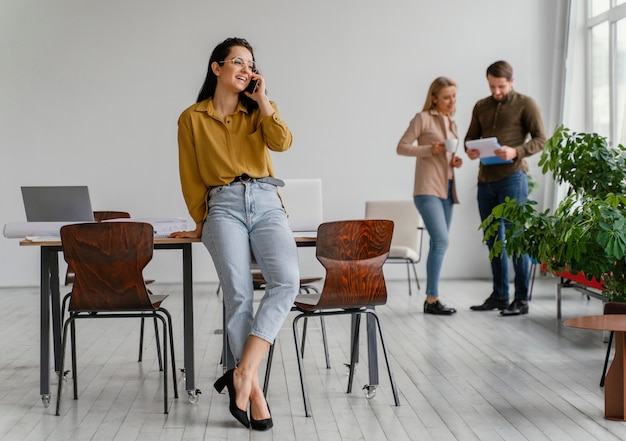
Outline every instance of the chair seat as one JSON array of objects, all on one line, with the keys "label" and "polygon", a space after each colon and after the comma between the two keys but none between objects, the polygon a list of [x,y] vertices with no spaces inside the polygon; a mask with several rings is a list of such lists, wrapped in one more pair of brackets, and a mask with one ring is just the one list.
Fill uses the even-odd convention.
[{"label": "chair seat", "polygon": [[296,296],[294,303],[295,306],[300,308],[302,304],[302,309],[311,310],[310,306],[314,306],[318,304],[321,294],[300,294]]},{"label": "chair seat", "polygon": [[158,309],[163,301],[169,296],[167,295],[159,295],[151,294],[150,293],[149,298],[152,303],[153,307],[156,309]]},{"label": "chair seat", "polygon": [[420,256],[414,249],[404,246],[391,246],[388,258],[393,259],[408,259],[416,263],[420,260]]}]

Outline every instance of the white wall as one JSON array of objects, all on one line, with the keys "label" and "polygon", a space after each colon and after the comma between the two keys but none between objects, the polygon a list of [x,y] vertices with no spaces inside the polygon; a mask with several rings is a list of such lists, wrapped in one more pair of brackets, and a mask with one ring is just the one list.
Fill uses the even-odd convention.
[{"label": "white wall", "polygon": [[[535,97],[542,110],[549,133],[555,125],[551,103],[558,33],[557,14],[564,0],[467,0],[365,2],[361,0],[320,0],[305,3],[286,0],[224,2],[145,0],[0,0],[0,141],[4,155],[0,165],[1,223],[25,220],[19,187],[23,185],[89,185],[94,209],[128,210],[135,216],[188,216],[180,191],[177,166],[176,119],[182,110],[193,103],[203,80],[210,50],[227,36],[243,36],[250,41],[267,82],[269,94],[294,133],[294,144],[290,152],[273,155],[277,176],[287,178],[322,177],[326,220],[363,217],[365,199],[411,199],[414,159],[396,156],[395,145],[415,113],[421,109],[429,83],[438,75],[447,75],[459,82],[457,120],[461,136],[466,131],[474,101],[489,94],[484,74],[489,63],[504,58],[514,65],[517,90]],[[451,244],[442,277],[488,277],[487,250],[482,244],[475,198],[477,163],[467,160],[458,175],[461,202],[454,214]],[[38,249],[19,247],[17,240],[0,238],[0,286],[38,285]],[[179,255],[158,252],[147,273],[163,282],[180,280]],[[195,280],[215,280],[214,269],[203,245],[195,246]],[[311,254],[303,253],[304,274],[319,271]],[[419,273],[425,277],[424,258]]]}]

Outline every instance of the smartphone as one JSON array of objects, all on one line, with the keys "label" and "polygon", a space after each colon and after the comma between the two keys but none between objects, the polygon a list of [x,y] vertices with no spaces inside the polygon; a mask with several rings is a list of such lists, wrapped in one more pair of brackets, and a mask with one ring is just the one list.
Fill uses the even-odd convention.
[{"label": "smartphone", "polygon": [[256,79],[252,79],[249,84],[247,88],[245,90],[250,93],[254,93],[258,83],[258,80]]}]

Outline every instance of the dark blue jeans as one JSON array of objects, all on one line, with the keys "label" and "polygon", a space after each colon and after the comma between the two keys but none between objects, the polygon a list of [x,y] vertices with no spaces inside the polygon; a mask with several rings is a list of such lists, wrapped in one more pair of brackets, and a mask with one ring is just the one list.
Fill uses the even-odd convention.
[{"label": "dark blue jeans", "polygon": [[[526,200],[528,195],[528,184],[526,174],[522,171],[518,171],[499,181],[487,183],[478,183],[477,198],[481,220],[486,219],[491,213],[493,208],[504,201],[507,196],[514,198],[519,202]],[[490,298],[509,301],[509,269],[507,251],[503,249],[501,255],[491,260],[491,266],[493,278],[493,291]],[[528,300],[529,268],[530,263],[528,255],[520,255],[512,259],[515,273],[515,300]],[[498,230],[498,238],[503,241],[506,225],[502,219]],[[493,238],[486,242],[490,251],[494,242]]]}]

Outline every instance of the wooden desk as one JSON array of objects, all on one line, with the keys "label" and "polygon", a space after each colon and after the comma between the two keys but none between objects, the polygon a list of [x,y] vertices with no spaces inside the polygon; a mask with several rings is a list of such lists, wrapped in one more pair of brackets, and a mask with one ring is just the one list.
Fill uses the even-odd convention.
[{"label": "wooden desk", "polygon": [[605,393],[605,418],[611,420],[626,421],[625,411],[626,407],[626,374],[625,370],[626,354],[625,347],[626,341],[625,337],[626,333],[626,315],[616,314],[610,314],[606,315],[599,315],[578,317],[566,320],[564,324],[570,327],[593,330],[614,331],[616,339],[615,344],[615,356],[606,376],[604,389]]},{"label": "wooden desk", "polygon": [[[37,241],[21,240],[20,246],[40,246],[40,378],[40,394],[44,406],[48,408],[50,401],[50,317],[52,317],[52,332],[55,360],[54,367],[57,372],[60,361],[61,333],[61,317],[58,254],[62,251],[61,240],[43,241]],[[188,394],[189,401],[193,403],[198,399],[195,383],[193,304],[192,253],[191,245],[195,242],[200,242],[200,239],[183,239],[157,238],[153,242],[155,250],[173,250],[178,249],[182,251],[183,274],[184,349],[185,388]]]}]

